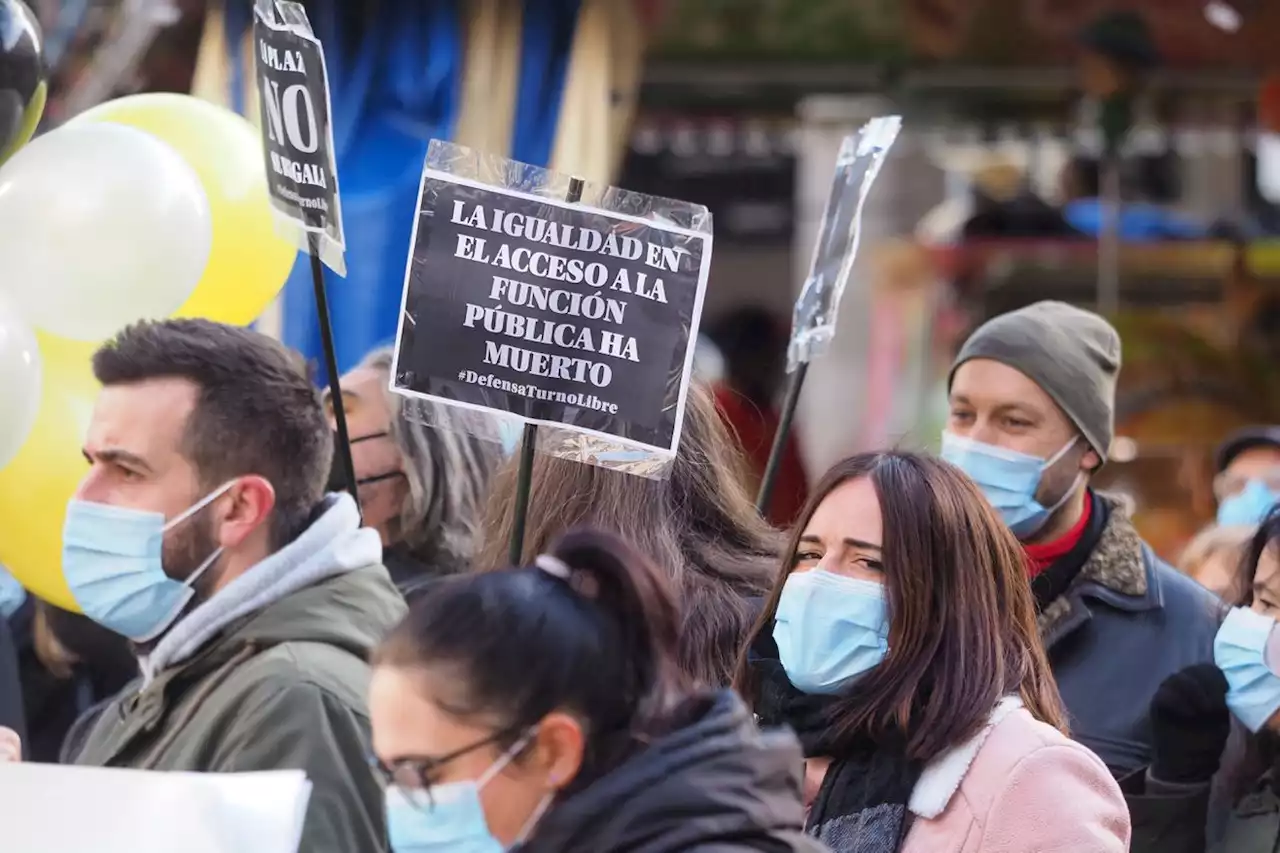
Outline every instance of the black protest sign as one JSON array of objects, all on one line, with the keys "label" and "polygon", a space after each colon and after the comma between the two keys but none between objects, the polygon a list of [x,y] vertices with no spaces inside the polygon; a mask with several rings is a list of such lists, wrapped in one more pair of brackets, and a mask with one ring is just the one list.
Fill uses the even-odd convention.
[{"label": "black protest sign", "polygon": [[[332,133],[331,109],[323,48],[312,32],[302,4],[285,0],[257,0],[255,7],[254,36],[256,72],[269,191],[273,207],[284,216],[337,247],[339,259],[345,247]],[[329,263],[329,252],[320,252]]]},{"label": "black protest sign", "polygon": [[430,170],[426,172],[405,286],[403,319],[396,349],[394,389],[406,394],[513,414],[529,420],[607,436],[673,453],[677,444],[711,252],[711,235],[610,212],[486,186]]}]

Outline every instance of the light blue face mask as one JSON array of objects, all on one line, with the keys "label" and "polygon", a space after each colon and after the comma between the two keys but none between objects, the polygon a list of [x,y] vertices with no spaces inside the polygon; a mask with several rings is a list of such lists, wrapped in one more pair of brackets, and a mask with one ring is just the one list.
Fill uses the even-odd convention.
[{"label": "light blue face mask", "polygon": [[27,592],[20,582],[7,571],[4,567],[0,565],[0,616],[10,618],[21,608],[27,597]]},{"label": "light blue face mask", "polygon": [[944,431],[942,436],[941,457],[962,470],[974,481],[1013,533],[1020,539],[1027,539],[1035,535],[1055,512],[1076,492],[1083,480],[1083,474],[1078,476],[1072,486],[1056,503],[1049,507],[1042,506],[1035,498],[1044,472],[1060,460],[1076,443],[1079,437],[1074,438],[1048,460],[966,438]]},{"label": "light blue face mask", "polygon": [[1273,507],[1280,502],[1280,495],[1270,489],[1264,481],[1257,479],[1249,479],[1242,490],[1236,494],[1228,497],[1219,504],[1217,515],[1217,521],[1220,526],[1257,526],[1262,522]]},{"label": "light blue face mask", "polygon": [[173,580],[164,571],[162,561],[164,535],[223,495],[236,482],[231,480],[167,523],[161,513],[78,500],[69,501],[64,525],[62,559],[64,576],[71,592],[84,614],[95,622],[136,642],[147,642],[167,630],[194,594],[193,584],[221,555],[223,548],[218,548],[184,581]]},{"label": "light blue face mask", "polygon": [[[389,844],[394,853],[502,853],[506,848],[490,832],[479,793],[527,744],[531,735],[527,735],[515,744],[475,781],[462,781],[432,786],[428,795],[424,791],[423,803],[414,802],[399,786],[389,786],[384,793]],[[524,840],[550,805],[553,795],[547,794],[525,823],[517,837],[516,844]]]},{"label": "light blue face mask", "polygon": [[1239,607],[1233,609],[1223,622],[1215,638],[1214,649],[1215,664],[1222,670],[1229,686],[1227,704],[1234,715],[1252,732],[1258,732],[1280,708],[1280,679],[1267,664],[1267,647],[1272,631],[1276,626],[1275,620],[1246,608]]},{"label": "light blue face mask", "polygon": [[797,689],[810,694],[838,694],[863,674],[881,663],[887,653],[888,621],[883,585],[843,576],[819,569],[793,573],[787,578],[778,604],[773,631],[781,662],[789,680]]}]

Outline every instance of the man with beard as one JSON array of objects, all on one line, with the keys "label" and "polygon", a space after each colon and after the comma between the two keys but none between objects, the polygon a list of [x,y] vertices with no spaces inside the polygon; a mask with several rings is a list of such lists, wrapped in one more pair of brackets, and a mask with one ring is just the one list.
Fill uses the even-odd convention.
[{"label": "man with beard", "polygon": [[[1092,749],[1119,778],[1147,769],[1164,720],[1148,711],[1161,685],[1171,679],[1163,694],[1215,689],[1202,683],[1202,668],[1183,670],[1213,660],[1213,645],[1223,606],[1213,595],[1160,560],[1136,532],[1121,501],[1091,489],[1091,479],[1107,458],[1114,431],[1115,388],[1121,361],[1120,336],[1103,317],[1059,302],[1041,302],[989,320],[966,341],[953,365],[949,385],[950,412],[941,455],[970,475],[1024,546],[1043,640],[1070,720],[1072,737]],[[1164,782],[1177,782],[1200,768],[1154,766],[1149,771]],[[1210,772],[1218,766],[1219,754],[1213,754]]]},{"label": "man with beard", "polygon": [[334,447],[320,398],[287,350],[256,332],[201,320],[171,320],[131,325],[97,351],[92,366],[102,385],[83,449],[89,468],[66,512],[62,566],[68,586],[85,615],[134,642],[141,675],[117,696],[80,721],[68,738],[66,759],[85,765],[185,771],[247,771],[303,769],[314,787],[300,848],[310,852],[372,853],[385,849],[382,791],[365,764],[371,742],[365,696],[369,673],[365,656],[406,610],[381,561],[379,534],[363,527],[351,497],[323,492]]}]

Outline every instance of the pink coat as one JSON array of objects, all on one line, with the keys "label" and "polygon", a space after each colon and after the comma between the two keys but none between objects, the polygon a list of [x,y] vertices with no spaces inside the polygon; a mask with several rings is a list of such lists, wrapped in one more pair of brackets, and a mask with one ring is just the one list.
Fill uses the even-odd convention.
[{"label": "pink coat", "polygon": [[[1105,765],[1091,751],[1033,718],[1016,697],[1001,701],[983,732],[932,761],[921,775],[908,803],[913,819],[900,853],[1123,853],[1129,849],[1131,823],[1123,795]],[[807,790],[816,789],[811,778]]]}]

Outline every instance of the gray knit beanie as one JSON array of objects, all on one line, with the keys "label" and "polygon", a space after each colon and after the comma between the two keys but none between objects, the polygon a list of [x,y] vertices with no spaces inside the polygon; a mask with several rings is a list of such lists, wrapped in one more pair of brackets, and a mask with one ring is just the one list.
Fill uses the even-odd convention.
[{"label": "gray knit beanie", "polygon": [[953,363],[948,380],[948,390],[959,366],[972,359],[989,359],[1008,365],[1030,378],[1052,398],[1105,462],[1113,438],[1116,385],[1121,363],[1120,338],[1113,326],[1099,315],[1058,301],[1042,301],[1021,309],[995,317],[978,328],[967,340]]}]

